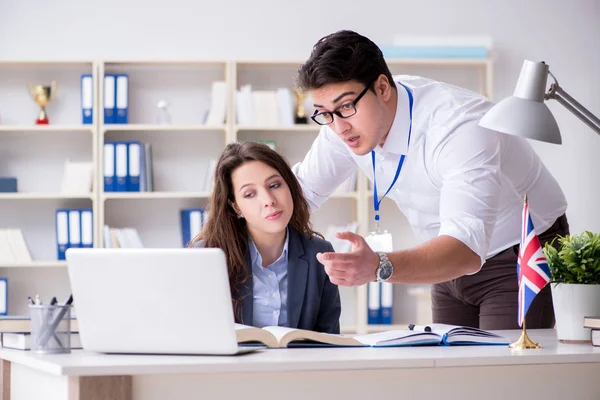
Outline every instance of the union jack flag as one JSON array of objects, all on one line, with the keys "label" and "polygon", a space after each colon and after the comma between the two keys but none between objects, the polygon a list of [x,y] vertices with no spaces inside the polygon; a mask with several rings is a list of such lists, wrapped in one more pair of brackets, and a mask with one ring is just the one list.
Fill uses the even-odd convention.
[{"label": "union jack flag", "polygon": [[520,327],[522,325],[528,310],[534,298],[550,280],[551,273],[533,224],[530,216],[528,203],[525,202],[523,210],[523,218],[521,240],[517,263],[517,269],[519,293],[518,298],[518,321]]}]

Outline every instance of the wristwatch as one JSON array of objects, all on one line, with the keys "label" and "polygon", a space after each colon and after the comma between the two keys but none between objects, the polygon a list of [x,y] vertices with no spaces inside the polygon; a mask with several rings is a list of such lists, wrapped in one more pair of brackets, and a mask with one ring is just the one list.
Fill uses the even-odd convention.
[{"label": "wristwatch", "polygon": [[376,271],[376,282],[384,282],[388,280],[392,276],[393,270],[393,266],[387,256],[384,252],[376,252],[380,258],[379,266]]}]

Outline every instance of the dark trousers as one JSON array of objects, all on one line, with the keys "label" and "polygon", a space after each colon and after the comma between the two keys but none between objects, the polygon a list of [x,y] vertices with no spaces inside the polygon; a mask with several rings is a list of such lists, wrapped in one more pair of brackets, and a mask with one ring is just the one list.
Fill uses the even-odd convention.
[{"label": "dark trousers", "polygon": [[[463,276],[453,280],[433,285],[432,290],[432,302],[433,322],[474,327],[488,330],[511,329],[519,329],[518,322],[518,294],[517,255],[520,248],[518,244],[488,259],[480,271],[473,275]],[[555,322],[550,285],[546,285],[533,300],[526,316],[526,328],[552,328]],[[566,214],[557,219],[553,225],[544,232],[538,235],[542,246],[559,235],[569,234],[569,227]]]}]

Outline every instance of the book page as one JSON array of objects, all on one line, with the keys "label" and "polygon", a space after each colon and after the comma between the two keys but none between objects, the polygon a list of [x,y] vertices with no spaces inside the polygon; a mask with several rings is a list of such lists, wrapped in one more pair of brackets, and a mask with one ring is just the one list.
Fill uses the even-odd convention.
[{"label": "book page", "polygon": [[507,338],[481,329],[471,327],[441,324],[429,324],[430,329],[441,336],[444,344],[495,344],[509,344],[510,342]]},{"label": "book page", "polygon": [[257,342],[265,345],[270,348],[274,348],[278,347],[278,339],[269,332],[265,330],[251,326],[236,323],[235,327],[237,342],[240,344],[248,344]]},{"label": "book page", "polygon": [[277,338],[280,347],[286,347],[293,342],[312,342],[315,344],[322,344],[334,346],[361,346],[363,344],[355,340],[353,337],[341,335],[325,333],[277,326],[270,326],[262,328]]},{"label": "book page", "polygon": [[375,347],[407,345],[432,344],[440,344],[441,338],[438,334],[431,332],[423,332],[408,330],[390,330],[376,333],[354,336],[354,339],[364,344]]}]

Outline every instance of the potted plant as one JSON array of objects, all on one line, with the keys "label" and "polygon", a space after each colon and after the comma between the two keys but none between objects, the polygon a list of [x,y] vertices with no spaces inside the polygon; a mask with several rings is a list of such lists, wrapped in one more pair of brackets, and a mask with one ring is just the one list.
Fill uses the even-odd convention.
[{"label": "potted plant", "polygon": [[551,274],[551,288],[556,321],[556,327],[558,339],[564,342],[590,342],[590,328],[583,328],[583,320],[585,316],[600,316],[600,234],[595,234],[589,231],[585,231],[581,234],[560,236],[552,241],[545,244],[543,251],[547,259]]}]

